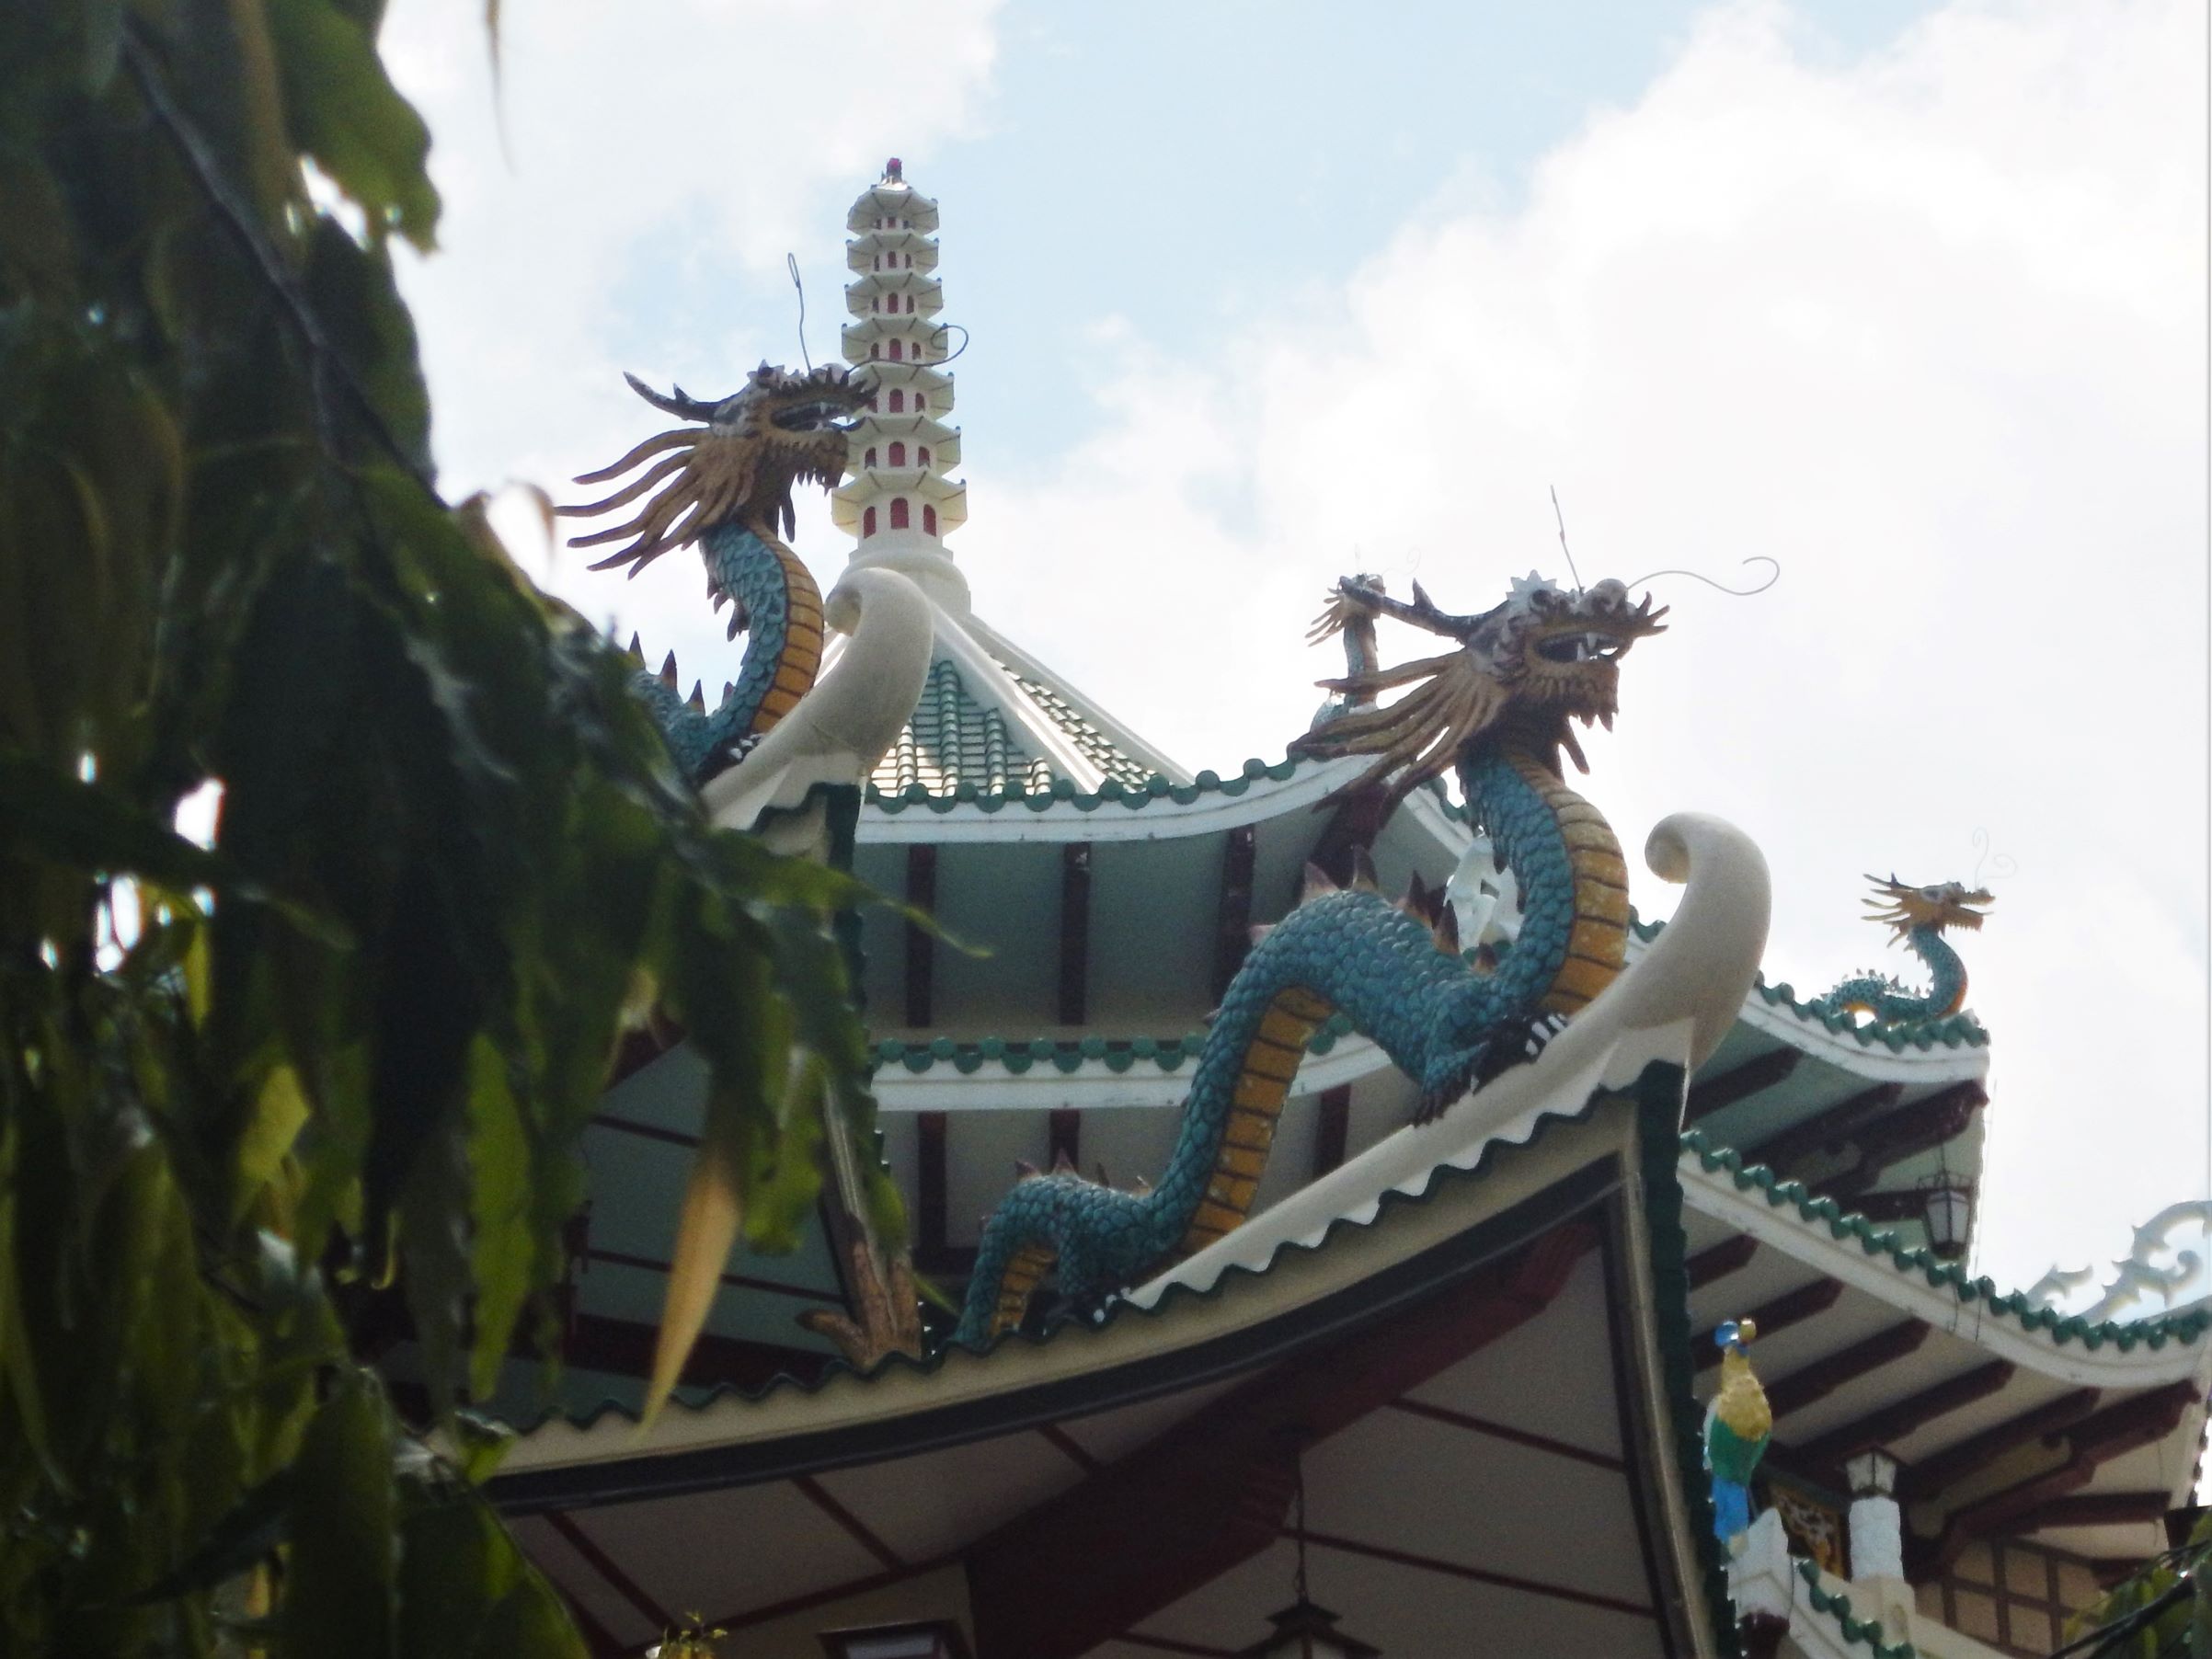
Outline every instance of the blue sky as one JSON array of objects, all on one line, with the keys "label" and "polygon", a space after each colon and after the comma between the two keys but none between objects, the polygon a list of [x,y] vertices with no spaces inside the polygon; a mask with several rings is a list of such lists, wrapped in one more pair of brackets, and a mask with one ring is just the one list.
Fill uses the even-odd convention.
[{"label": "blue sky", "polygon": [[[1813,989],[1874,960],[1911,974],[1858,919],[1862,871],[1970,878],[1980,830],[2020,866],[1969,953],[1974,1004],[1996,1034],[1982,1266],[2012,1281],[2124,1249],[2131,1222],[2207,1188],[2206,20],[2199,0],[1377,6],[780,0],[548,0],[509,13],[502,147],[473,11],[396,0],[385,36],[395,72],[432,123],[445,250],[403,272],[423,336],[449,491],[529,480],[556,494],[652,429],[620,371],[710,394],[797,347],[786,251],[807,273],[816,360],[835,350],[844,208],[891,154],[942,207],[946,317],[973,331],[957,373],[971,519],[953,542],[983,615],[1193,768],[1278,755],[1315,703],[1302,627],[1323,586],[1346,568],[1421,578],[1450,608],[1482,609],[1529,567],[1558,568],[1548,487],[1559,487],[1585,578],[1780,557],[1783,580],[1751,601],[1665,583],[1674,626],[1627,666],[1620,733],[1592,743],[1593,795],[1631,845],[1669,810],[1717,810],[1758,838],[1777,875],[1770,975]],[[584,572],[511,497],[499,521],[548,587],[716,684],[735,659],[681,558],[632,585]],[[849,547],[811,504],[796,540],[828,586]],[[1671,892],[1646,881],[1637,903],[1664,915]]]}]

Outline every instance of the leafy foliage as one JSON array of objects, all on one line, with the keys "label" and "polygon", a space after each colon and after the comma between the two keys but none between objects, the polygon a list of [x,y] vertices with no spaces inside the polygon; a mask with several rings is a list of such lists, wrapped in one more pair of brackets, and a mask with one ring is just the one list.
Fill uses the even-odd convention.
[{"label": "leafy foliage", "polygon": [[[428,476],[429,405],[387,240],[432,245],[439,202],[424,170],[428,135],[375,57],[378,0],[62,0],[0,8],[0,1625],[26,1652],[212,1652],[223,1630],[278,1654],[579,1653],[566,1614],[472,1488],[496,1457],[460,1403],[484,1395],[563,1273],[562,1229],[584,1196],[578,1142],[625,1026],[657,1006],[694,1034],[715,1076],[698,1191],[726,1242],[788,1243],[815,1193],[823,1136],[869,1137],[863,1044],[825,923],[852,884],[708,825],[627,686],[625,662],[518,574],[473,503],[449,510]],[[402,1296],[451,1460],[428,1454],[355,1352],[362,1321]],[[213,832],[196,841],[176,826],[220,792]]]},{"label": "leafy foliage", "polygon": [[2075,1620],[2059,1653],[2089,1659],[2212,1659],[2212,1510],[2200,1516],[2184,1544],[2153,1560],[2115,1586],[2100,1602]]}]

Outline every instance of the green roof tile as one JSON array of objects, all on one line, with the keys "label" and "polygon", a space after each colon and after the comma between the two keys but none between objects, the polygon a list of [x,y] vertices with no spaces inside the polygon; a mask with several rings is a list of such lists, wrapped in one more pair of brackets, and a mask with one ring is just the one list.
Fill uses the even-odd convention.
[{"label": "green roof tile", "polygon": [[2127,1321],[2094,1323],[2033,1303],[2021,1292],[2000,1295],[1989,1278],[1969,1278],[1957,1264],[1944,1262],[1925,1249],[1907,1248],[1895,1233],[1841,1207],[1829,1198],[1813,1196],[1801,1183],[1783,1180],[1765,1165],[1748,1164],[1736,1150],[1716,1146],[1701,1131],[1691,1129],[1680,1136],[1683,1156],[1694,1156],[1706,1173],[1725,1170],[1738,1191],[1758,1190],[1771,1208],[1794,1207],[1803,1221],[1822,1226],[1837,1240],[1855,1237],[1868,1256],[1885,1256],[1899,1273],[1921,1276],[1931,1288],[1948,1286],[1962,1303],[1984,1300],[1991,1312],[2011,1316],[2025,1331],[2045,1331],[2057,1346],[2077,1342],[2093,1349],[2108,1340],[2126,1352],[2139,1342],[2156,1350],[2171,1339],[2194,1344],[2212,1322],[2212,1312],[2204,1310]]}]

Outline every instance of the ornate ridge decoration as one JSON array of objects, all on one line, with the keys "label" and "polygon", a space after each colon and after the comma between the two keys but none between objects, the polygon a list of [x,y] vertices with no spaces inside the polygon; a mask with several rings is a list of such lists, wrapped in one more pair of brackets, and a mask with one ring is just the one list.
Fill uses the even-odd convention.
[{"label": "ornate ridge decoration", "polygon": [[[1534,572],[1514,582],[1507,601],[1478,616],[1443,613],[1415,582],[1412,604],[1389,598],[1379,586],[1347,579],[1333,592],[1308,636],[1316,644],[1381,613],[1455,641],[1461,648],[1399,666],[1320,682],[1355,706],[1291,745],[1292,752],[1324,757],[1369,753],[1378,757],[1367,773],[1340,795],[1391,780],[1387,798],[1393,806],[1429,779],[1442,775],[1469,747],[1495,732],[1559,772],[1557,754],[1563,749],[1585,773],[1588,769],[1569,721],[1610,726],[1617,710],[1618,659],[1637,639],[1666,631],[1647,597],[1636,606],[1624,584],[1610,579],[1570,593]],[[1411,685],[1415,689],[1387,707],[1370,707],[1381,692]]]},{"label": "ornate ridge decoration", "polygon": [[1947,1017],[1962,1011],[1968,983],[1963,961],[1942,935],[1947,928],[1979,931],[1993,896],[1987,890],[1954,882],[1916,887],[1898,881],[1893,873],[1886,880],[1869,875],[1876,897],[1861,901],[1874,912],[1865,919],[1893,929],[1893,940],[1917,954],[1931,971],[1931,985],[1926,994],[1910,993],[1898,979],[1872,969],[1846,978],[1809,1005],[1814,1013],[1823,1016],[1864,1011],[1880,1024]]},{"label": "ornate ridge decoration", "polygon": [[[1311,869],[1302,903],[1278,927],[1263,931],[1229,988],[1197,1063],[1178,1140],[1156,1191],[1121,1192],[1068,1172],[1026,1172],[988,1223],[955,1341],[976,1345],[1020,1323],[1034,1289],[1055,1270],[1062,1295],[1085,1312],[1153,1267],[1202,1249],[1241,1224],[1253,1203],[1293,1076],[1311,1039],[1340,1013],[1421,1086],[1420,1121],[1513,1066],[1527,1062],[1622,969],[1629,922],[1625,860],[1605,820],[1563,784],[1559,754],[1582,758],[1568,722],[1610,721],[1616,708],[1618,658],[1636,638],[1662,631],[1647,600],[1636,606],[1619,581],[1569,593],[1532,575],[1495,610],[1472,618],[1445,614],[1418,589],[1407,605],[1357,579],[1340,582],[1314,632],[1316,641],[1388,615],[1459,641],[1459,650],[1403,667],[1322,683],[1344,694],[1349,709],[1296,743],[1295,752],[1379,757],[1353,789],[1385,786],[1390,806],[1450,766],[1526,898],[1520,939],[1490,965],[1466,959],[1438,897],[1417,889],[1396,906],[1381,897],[1363,859],[1345,890]],[[1387,709],[1363,707],[1381,690],[1417,687]]]},{"label": "ornate ridge decoration", "polygon": [[644,501],[629,521],[570,540],[579,548],[627,542],[590,568],[626,567],[633,578],[666,552],[697,541],[707,569],[707,593],[716,610],[729,603],[728,638],[746,629],[751,635],[738,677],[710,715],[698,683],[685,701],[671,652],[658,675],[645,671],[636,637],[630,646],[641,664],[636,681],[688,780],[700,784],[731,763],[791,709],[815,682],[824,645],[819,589],[785,540],[795,525],[792,487],[804,481],[832,488],[843,475],[848,447],[842,420],[866,406],[869,385],[840,366],[825,365],[798,375],[763,362],[737,393],[717,402],[693,398],[678,387],[664,396],[630,375],[627,383],[656,408],[701,424],[667,430],[641,442],[613,464],[579,476],[584,485],[615,480],[655,455],[661,458],[605,498],[556,509],[566,517],[595,517]]}]

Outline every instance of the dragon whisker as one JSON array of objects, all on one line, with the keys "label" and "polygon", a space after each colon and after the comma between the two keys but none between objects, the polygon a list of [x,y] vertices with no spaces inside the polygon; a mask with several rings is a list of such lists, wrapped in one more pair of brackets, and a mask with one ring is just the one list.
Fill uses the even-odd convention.
[{"label": "dragon whisker", "polygon": [[682,470],[689,461],[687,455],[671,455],[662,459],[624,488],[595,502],[561,506],[556,509],[556,515],[567,517],[590,517],[625,506],[648,492],[670,475]]},{"label": "dragon whisker", "polygon": [[643,441],[616,462],[608,466],[578,475],[573,482],[590,484],[606,481],[625,473],[647,456],[672,447],[694,445],[705,434],[701,429],[688,428],[669,430]]}]

